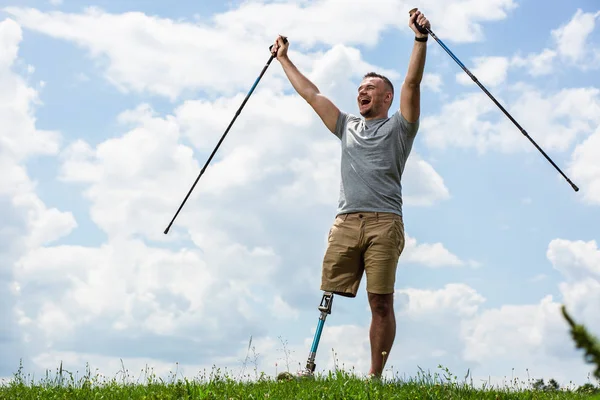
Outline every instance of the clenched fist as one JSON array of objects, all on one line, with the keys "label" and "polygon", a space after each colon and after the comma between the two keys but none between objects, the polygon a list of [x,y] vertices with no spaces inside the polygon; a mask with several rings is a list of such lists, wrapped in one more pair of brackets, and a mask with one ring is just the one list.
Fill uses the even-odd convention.
[{"label": "clenched fist", "polygon": [[417,10],[410,16],[408,24],[410,28],[414,31],[417,37],[426,37],[427,33],[421,33],[415,24],[416,21],[423,29],[427,28],[431,29],[430,23],[423,13]]},{"label": "clenched fist", "polygon": [[274,57],[279,58],[286,57],[287,55],[287,51],[289,47],[289,42],[288,42],[286,37],[279,35],[276,39],[272,47],[271,48],[271,52]]}]

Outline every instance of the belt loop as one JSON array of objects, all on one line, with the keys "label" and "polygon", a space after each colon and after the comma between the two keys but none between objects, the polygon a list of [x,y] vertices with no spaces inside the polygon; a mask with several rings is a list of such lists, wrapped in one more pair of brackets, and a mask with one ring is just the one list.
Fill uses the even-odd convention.
[{"label": "belt loop", "polygon": [[375,213],[376,219],[376,221],[379,222],[379,212],[377,212]]},{"label": "belt loop", "polygon": [[348,216],[347,212],[346,214],[343,214],[342,219],[343,217],[343,221],[347,221],[346,220]]}]

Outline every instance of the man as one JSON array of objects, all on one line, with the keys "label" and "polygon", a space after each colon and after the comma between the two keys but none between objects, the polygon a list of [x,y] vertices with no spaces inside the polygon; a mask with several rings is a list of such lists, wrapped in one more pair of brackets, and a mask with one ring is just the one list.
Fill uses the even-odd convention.
[{"label": "man", "polygon": [[340,194],[337,214],[328,236],[328,245],[323,261],[321,290],[352,298],[356,295],[364,271],[366,275],[366,286],[372,317],[370,329],[371,355],[370,375],[379,377],[389,356],[396,332],[393,298],[397,263],[405,243],[402,209],[402,194],[401,177],[419,126],[420,106],[420,87],[426,58],[427,34],[420,33],[414,23],[430,28],[430,23],[421,12],[417,11],[409,18],[409,26],[416,35],[405,80],[401,89],[399,109],[389,118],[388,113],[394,98],[393,84],[385,77],[375,73],[367,73],[358,88],[357,101],[361,118],[341,111],[310,81],[296,68],[287,55],[289,43],[279,36],[271,49],[296,91],[309,103],[328,129],[340,139],[342,148]]}]

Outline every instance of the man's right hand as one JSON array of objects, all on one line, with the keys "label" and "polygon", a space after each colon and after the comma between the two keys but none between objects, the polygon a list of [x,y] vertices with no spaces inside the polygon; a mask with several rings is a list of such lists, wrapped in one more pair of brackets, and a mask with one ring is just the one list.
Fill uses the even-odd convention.
[{"label": "man's right hand", "polygon": [[289,41],[284,42],[284,36],[280,35],[279,35],[275,41],[273,47],[272,45],[271,51],[272,55],[279,59],[279,58],[286,57],[289,46]]}]

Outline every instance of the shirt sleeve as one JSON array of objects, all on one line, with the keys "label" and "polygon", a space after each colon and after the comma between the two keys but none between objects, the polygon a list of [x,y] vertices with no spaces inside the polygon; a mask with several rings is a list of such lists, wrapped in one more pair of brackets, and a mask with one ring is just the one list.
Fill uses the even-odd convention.
[{"label": "shirt sleeve", "polygon": [[420,125],[420,119],[412,123],[406,120],[399,109],[395,116],[401,128],[403,134],[410,138],[414,138],[416,135]]},{"label": "shirt sleeve", "polygon": [[336,124],[336,126],[334,134],[341,140],[346,129],[348,118],[349,115],[347,113],[340,111],[339,114]]}]

